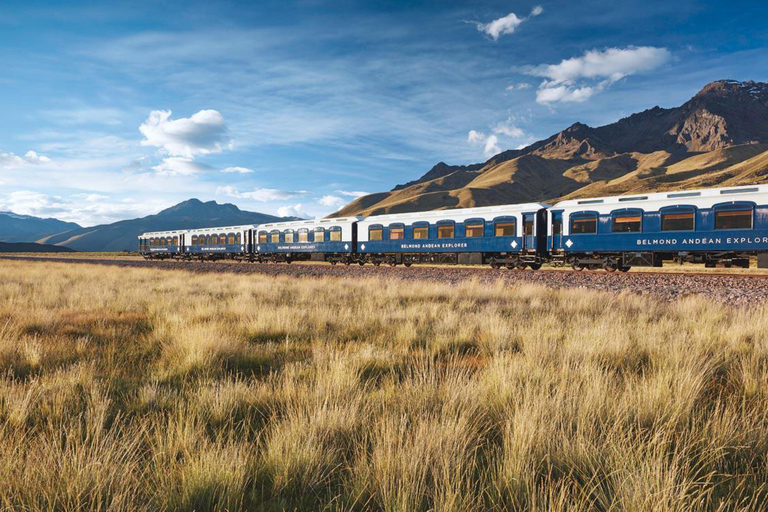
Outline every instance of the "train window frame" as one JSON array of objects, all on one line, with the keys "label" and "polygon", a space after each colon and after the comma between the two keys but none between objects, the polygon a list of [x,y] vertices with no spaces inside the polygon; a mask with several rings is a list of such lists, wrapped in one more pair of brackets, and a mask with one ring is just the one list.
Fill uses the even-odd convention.
[{"label": "train window frame", "polygon": [[437,239],[451,239],[455,238],[456,233],[455,224],[453,221],[441,221],[437,223]]},{"label": "train window frame", "polygon": [[[429,225],[425,223],[418,224],[414,224],[412,228],[412,235],[414,240],[426,240],[430,238],[429,231]],[[416,236],[418,232],[419,236]],[[423,234],[424,236],[420,236]]]},{"label": "train window frame", "polygon": [[237,233],[235,236],[235,244],[237,245],[241,245],[242,241],[241,233]]},{"label": "train window frame", "polygon": [[280,231],[278,230],[274,230],[269,233],[269,238],[268,238],[270,243],[275,244],[280,243]]},{"label": "train window frame", "polygon": [[[662,208],[659,210],[660,220],[659,228],[661,232],[684,232],[695,231],[696,227],[696,216],[697,210],[695,206],[687,205],[677,205],[675,206]],[[675,216],[678,218],[670,220],[680,220],[680,216],[684,216],[691,219],[691,228],[673,229],[665,229],[665,222],[668,217]]]},{"label": "train window frame", "polygon": [[290,229],[286,229],[283,233],[285,243],[294,243],[295,241],[295,234],[294,230]]},{"label": "train window frame", "polygon": [[[716,231],[727,230],[750,230],[754,229],[755,217],[755,211],[754,204],[750,203],[732,203],[734,204],[722,205],[716,205],[713,207],[714,219],[714,228]],[[738,217],[740,213],[743,218],[745,213],[748,213],[749,219],[749,226],[736,227],[724,226],[719,226],[719,222],[721,218],[731,218]]]},{"label": "train window frame", "polygon": [[210,245],[218,245],[219,243],[218,234],[214,234],[210,235]]},{"label": "train window frame", "polygon": [[196,235],[192,235],[191,238],[191,245],[194,246],[198,244],[198,236]]},{"label": "train window frame", "polygon": [[328,233],[329,231],[329,241],[334,242],[338,242],[342,241],[342,231],[341,227],[336,226],[338,227],[333,227],[329,228]]},{"label": "train window frame", "polygon": [[383,225],[378,225],[373,225],[369,226],[368,231],[368,241],[383,241]]},{"label": "train window frame", "polygon": [[389,240],[403,240],[405,236],[405,227],[401,225],[389,226]]},{"label": "train window frame", "polygon": [[[516,237],[518,225],[517,218],[513,217],[506,217],[494,219],[493,224],[493,233],[494,237]],[[507,232],[510,227],[511,235]]]},{"label": "train window frame", "polygon": [[[313,241],[316,242],[325,242],[325,235],[326,231],[325,228],[321,227],[316,227],[313,231]],[[319,239],[318,235],[320,235]]]},{"label": "train window frame", "polygon": [[179,244],[179,240],[178,235],[173,237],[173,246],[178,246]]},{"label": "train window frame", "polygon": [[300,243],[309,243],[309,232],[308,228],[301,228],[297,230],[297,242]]},{"label": "train window frame", "polygon": [[[599,214],[596,212],[576,212],[569,215],[568,223],[569,229],[569,235],[572,236],[598,234]],[[594,225],[594,231],[574,231],[575,222],[584,222],[586,221],[593,221]]]},{"label": "train window frame", "polygon": [[[615,210],[611,212],[611,233],[643,233],[643,223],[644,211],[641,209],[623,209],[621,210]],[[622,227],[632,226],[636,224],[638,229],[616,229]]]},{"label": "train window frame", "polygon": [[466,219],[464,222],[465,238],[481,238],[485,236],[485,219]]},{"label": "train window frame", "polygon": [[268,243],[268,234],[266,231],[262,231],[258,233],[257,238],[257,243],[261,244],[265,244]]},{"label": "train window frame", "polygon": [[228,245],[234,245],[236,242],[234,233],[230,233],[229,235],[228,233],[227,241]]}]

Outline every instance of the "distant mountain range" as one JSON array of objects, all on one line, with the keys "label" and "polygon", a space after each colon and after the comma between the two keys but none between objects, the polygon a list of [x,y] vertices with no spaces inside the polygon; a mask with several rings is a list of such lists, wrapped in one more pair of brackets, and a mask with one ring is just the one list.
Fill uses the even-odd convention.
[{"label": "distant mountain range", "polygon": [[80,228],[79,224],[66,222],[51,218],[41,218],[24,215],[20,215],[10,212],[0,212],[0,242],[31,242],[49,236],[71,230]]},{"label": "distant mountain range", "polygon": [[682,106],[668,109],[656,107],[598,128],[577,123],[557,134],[519,150],[504,151],[485,162],[466,166],[450,165],[440,162],[419,179],[396,187],[391,191],[372,194],[357,199],[331,216],[367,215],[540,201],[551,202],[559,199],[690,188],[700,188],[768,182],[768,83],[723,80],[710,83]]},{"label": "distant mountain range", "polygon": [[[91,252],[133,250],[137,249],[137,236],[144,232],[208,227],[256,224],[286,220],[295,220],[295,218],[283,218],[260,213],[244,211],[232,204],[219,204],[213,201],[203,202],[197,199],[190,199],[153,215],[141,218],[84,228],[76,224],[68,223],[55,224],[55,219],[43,219],[6,213],[0,216],[0,242],[12,238],[17,241],[35,242],[65,247],[79,251]],[[30,224],[27,228],[19,224],[20,220]],[[42,220],[48,230],[40,228]],[[29,234],[25,236],[20,234],[26,230]]]}]

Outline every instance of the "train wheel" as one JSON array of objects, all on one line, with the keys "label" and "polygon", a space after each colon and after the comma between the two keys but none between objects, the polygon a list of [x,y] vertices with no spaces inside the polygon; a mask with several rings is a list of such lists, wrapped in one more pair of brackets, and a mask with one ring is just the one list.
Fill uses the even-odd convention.
[{"label": "train wheel", "polygon": [[627,272],[629,271],[631,267],[629,266],[621,266],[617,269],[621,272]]},{"label": "train wheel", "polygon": [[527,264],[522,262],[518,262],[515,266],[516,269],[519,270],[524,270],[527,266]]},{"label": "train wheel", "polygon": [[573,263],[572,266],[573,270],[579,271],[583,271],[585,268],[585,267],[578,263]]},{"label": "train wheel", "polygon": [[337,265],[338,262],[336,260],[332,260],[331,259],[330,264],[333,266]]},{"label": "train wheel", "polygon": [[358,262],[360,266],[364,266],[365,265],[365,261],[362,260]]},{"label": "train wheel", "polygon": [[375,261],[374,260],[373,265],[377,267],[381,265],[381,262],[379,261]]},{"label": "train wheel", "polygon": [[410,267],[412,264],[412,262],[405,262],[404,265],[406,267]]},{"label": "train wheel", "polygon": [[540,263],[533,263],[528,266],[533,270],[539,270],[542,266],[542,264]]},{"label": "train wheel", "polygon": [[494,259],[492,259],[490,263],[491,268],[495,269],[499,269],[501,266],[501,264]]},{"label": "train wheel", "polygon": [[614,272],[618,269],[618,265],[608,262],[610,263],[605,263],[603,267],[605,271],[610,272]]}]

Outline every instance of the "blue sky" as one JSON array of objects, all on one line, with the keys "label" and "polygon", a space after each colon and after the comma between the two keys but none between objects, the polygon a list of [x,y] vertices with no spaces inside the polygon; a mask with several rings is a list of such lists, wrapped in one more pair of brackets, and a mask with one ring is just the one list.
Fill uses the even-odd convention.
[{"label": "blue sky", "polygon": [[768,9],[759,2],[630,1],[380,2],[271,1],[257,2],[134,1],[126,2],[45,2],[32,0],[0,4],[0,110],[0,210],[70,220],[89,225],[151,214],[190,197],[234,203],[247,210],[312,217],[326,215],[363,192],[383,191],[420,176],[439,160],[458,165],[483,161],[495,151],[518,147],[550,135],[579,120],[595,127],[656,105],[669,107],[681,104],[712,79],[768,80]]}]

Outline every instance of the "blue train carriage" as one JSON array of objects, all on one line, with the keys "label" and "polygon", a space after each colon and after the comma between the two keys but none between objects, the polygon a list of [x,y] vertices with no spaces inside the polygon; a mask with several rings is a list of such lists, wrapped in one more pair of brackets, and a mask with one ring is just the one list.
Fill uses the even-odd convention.
[{"label": "blue train carriage", "polygon": [[522,204],[384,215],[368,217],[358,223],[358,257],[361,263],[369,262],[378,265],[385,263],[390,265],[424,263],[488,264],[496,268],[502,267],[539,269],[546,258],[546,205],[539,203]]},{"label": "blue train carriage", "polygon": [[357,237],[357,223],[361,217],[340,218],[283,222],[258,225],[256,244],[257,261],[264,262],[320,261],[325,261],[334,264],[340,263],[349,264],[355,261],[354,254]]},{"label": "blue train carriage", "polygon": [[148,232],[143,234],[138,237],[138,245],[139,253],[143,255],[146,259],[159,259],[178,258],[183,256],[184,246],[188,231],[186,230],[177,230],[173,231]]},{"label": "blue train carriage", "polygon": [[702,263],[709,267],[720,265],[728,267],[735,266],[748,268],[750,255],[758,255],[758,266],[768,265],[768,185],[745,186],[570,200],[558,203],[549,210],[548,243],[554,264],[569,264],[578,270],[602,268],[609,271],[626,271],[632,266],[660,267],[663,261]]},{"label": "blue train carriage", "polygon": [[236,260],[253,260],[252,246],[253,242],[253,236],[256,226],[252,225],[245,225],[241,226],[231,226],[191,229],[185,238],[186,244],[184,251],[186,259],[213,260],[231,259]]}]

